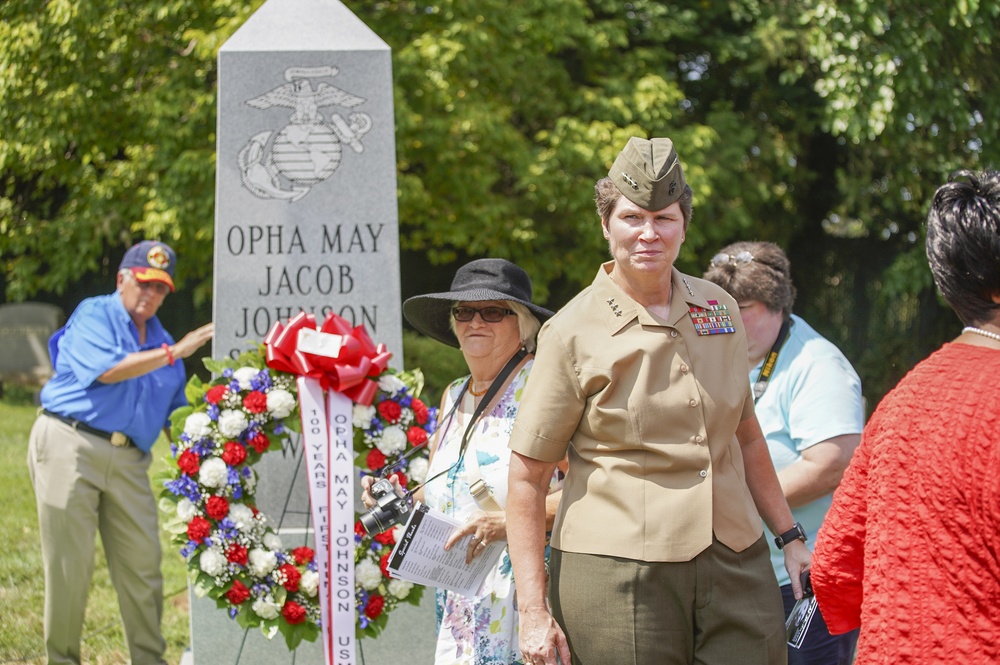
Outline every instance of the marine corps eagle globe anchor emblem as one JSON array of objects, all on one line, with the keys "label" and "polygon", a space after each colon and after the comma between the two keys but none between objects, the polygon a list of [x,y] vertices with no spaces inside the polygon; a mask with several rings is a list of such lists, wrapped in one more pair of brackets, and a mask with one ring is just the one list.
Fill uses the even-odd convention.
[{"label": "marine corps eagle globe anchor emblem", "polygon": [[307,195],[313,186],[329,178],[339,166],[342,158],[342,144],[349,145],[354,152],[360,154],[364,149],[361,138],[372,129],[371,116],[362,112],[351,112],[346,120],[338,113],[332,112],[327,122],[320,110],[324,107],[337,106],[352,109],[368,101],[322,81],[314,88],[311,79],[336,76],[340,69],[330,66],[317,67],[292,67],[285,70],[285,83],[260,96],[246,101],[247,105],[259,109],[282,107],[294,109],[287,124],[276,132],[270,130],[255,134],[239,152],[237,158],[243,186],[254,195],[263,199],[282,199],[292,203]]}]

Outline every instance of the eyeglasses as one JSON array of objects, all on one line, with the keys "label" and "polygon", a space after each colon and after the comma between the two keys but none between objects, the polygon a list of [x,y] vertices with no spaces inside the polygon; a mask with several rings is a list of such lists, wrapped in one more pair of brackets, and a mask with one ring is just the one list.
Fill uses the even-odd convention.
[{"label": "eyeglasses", "polygon": [[710,267],[715,268],[721,268],[730,264],[734,265],[738,268],[746,267],[755,261],[760,264],[783,275],[785,274],[784,270],[766,261],[764,261],[756,257],[748,251],[744,250],[734,255],[723,253],[716,254],[710,261]]},{"label": "eyeglasses", "polygon": [[756,258],[748,251],[744,250],[732,255],[725,253],[716,254],[710,261],[710,266],[714,268],[720,268],[727,265],[732,264],[738,267],[743,267],[748,265]]},{"label": "eyeglasses", "polygon": [[455,320],[461,322],[471,322],[478,313],[483,321],[490,323],[499,323],[507,316],[517,314],[512,310],[496,306],[490,306],[482,308],[476,308],[464,306],[457,306],[452,308],[451,312]]},{"label": "eyeglasses", "polygon": [[143,291],[153,290],[158,295],[167,295],[170,291],[170,287],[165,283],[157,281],[147,282],[138,282],[137,280],[138,287]]}]

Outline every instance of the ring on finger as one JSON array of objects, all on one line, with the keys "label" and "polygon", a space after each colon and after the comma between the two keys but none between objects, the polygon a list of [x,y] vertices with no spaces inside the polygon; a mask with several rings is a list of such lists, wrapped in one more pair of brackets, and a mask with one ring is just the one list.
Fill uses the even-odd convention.
[{"label": "ring on finger", "polygon": [[485,548],[486,544],[484,540],[483,542],[482,540],[477,543],[477,547],[481,546]]},{"label": "ring on finger", "polygon": [[476,542],[480,542],[480,539],[474,534],[473,534],[470,536],[472,541]]}]

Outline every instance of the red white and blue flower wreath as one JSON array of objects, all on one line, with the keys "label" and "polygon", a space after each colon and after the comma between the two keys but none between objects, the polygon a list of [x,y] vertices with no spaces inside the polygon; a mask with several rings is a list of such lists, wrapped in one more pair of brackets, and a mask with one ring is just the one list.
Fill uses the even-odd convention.
[{"label": "red white and blue flower wreath", "polygon": [[[320,636],[319,578],[313,548],[286,548],[253,498],[258,476],[253,467],[265,453],[284,448],[293,432],[300,432],[295,375],[266,367],[264,345],[233,360],[203,360],[206,368],[218,377],[207,384],[194,375],[185,387],[189,406],[176,410],[171,417],[173,463],[164,481],[159,508],[165,513],[164,525],[186,561],[195,594],[210,597],[244,628],[259,628],[269,638],[280,632],[291,650],[303,640],[314,641]],[[437,410],[418,399],[423,384],[420,372],[399,373],[387,368],[377,377],[378,389],[370,406],[353,405],[355,464],[361,475],[391,471],[399,474],[404,485],[412,490],[427,476],[426,450],[404,457],[415,446],[423,446],[436,427]],[[389,577],[385,566],[401,527],[370,537],[355,520],[355,593],[358,637],[377,636],[386,626],[388,615],[401,601],[419,605],[423,587]]]}]

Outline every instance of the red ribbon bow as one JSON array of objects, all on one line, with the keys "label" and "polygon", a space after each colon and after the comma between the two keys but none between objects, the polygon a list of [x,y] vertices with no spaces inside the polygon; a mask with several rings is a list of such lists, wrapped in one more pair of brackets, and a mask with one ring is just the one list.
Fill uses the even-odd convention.
[{"label": "red ribbon bow", "polygon": [[342,393],[356,403],[370,406],[379,387],[373,378],[379,376],[386,368],[391,355],[384,344],[374,344],[363,325],[352,328],[346,320],[335,314],[329,314],[318,331],[340,336],[340,346],[336,354],[330,356],[314,354],[299,349],[299,331],[303,329],[317,330],[315,315],[301,311],[284,325],[279,321],[275,322],[263,341],[266,347],[266,363],[269,368],[317,379],[324,390],[331,390]]}]

